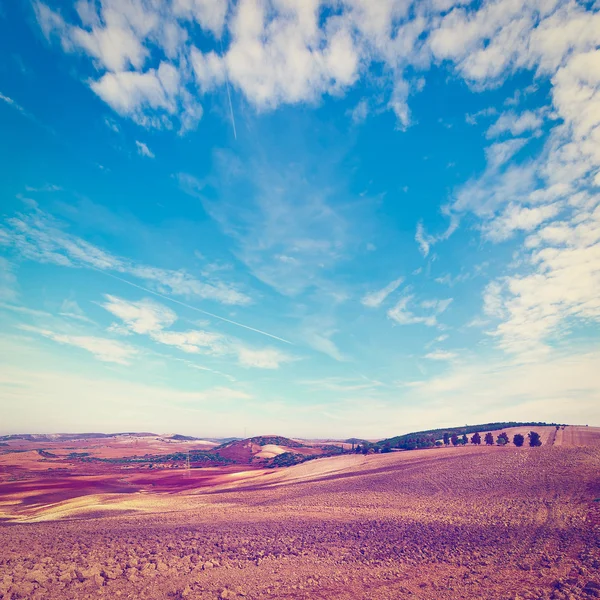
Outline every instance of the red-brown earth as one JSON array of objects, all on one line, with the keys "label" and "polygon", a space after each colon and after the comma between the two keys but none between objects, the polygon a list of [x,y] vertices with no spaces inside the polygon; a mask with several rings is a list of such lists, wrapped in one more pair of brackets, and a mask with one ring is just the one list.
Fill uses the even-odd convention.
[{"label": "red-brown earth", "polygon": [[[1,599],[159,598],[420,599],[579,599],[600,597],[600,428],[570,427],[563,429],[541,428],[543,447],[462,447],[322,458],[287,468],[270,469],[239,465],[187,469],[134,467],[118,464],[71,461],[64,457],[73,452],[94,452],[99,457],[115,457],[117,442],[74,441],[39,444],[15,440],[0,448],[0,589]],[[160,444],[183,451],[200,442],[138,441],[136,455],[164,453]],[[132,456],[128,443],[121,442],[124,456]]]}]

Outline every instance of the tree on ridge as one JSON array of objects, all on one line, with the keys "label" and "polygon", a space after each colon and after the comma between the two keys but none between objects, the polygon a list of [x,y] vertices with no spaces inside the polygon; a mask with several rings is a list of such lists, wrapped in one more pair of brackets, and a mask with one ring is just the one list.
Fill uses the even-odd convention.
[{"label": "tree on ridge", "polygon": [[508,436],[505,432],[501,432],[498,436],[497,441],[496,443],[501,446],[503,446],[509,443],[509,440]]}]

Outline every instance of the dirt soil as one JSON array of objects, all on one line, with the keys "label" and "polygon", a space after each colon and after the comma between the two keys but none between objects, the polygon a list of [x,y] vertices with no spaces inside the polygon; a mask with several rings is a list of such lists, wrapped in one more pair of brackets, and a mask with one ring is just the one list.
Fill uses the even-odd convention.
[{"label": "dirt soil", "polygon": [[[544,435],[543,447],[457,447],[364,456],[350,455],[320,459],[284,469],[237,469],[229,467],[165,473],[56,474],[55,487],[40,493],[39,483],[52,481],[36,463],[53,458],[25,456],[18,472],[10,470],[4,453],[0,482],[0,596],[10,600],[113,598],[150,599],[415,599],[512,599],[577,600],[600,597],[600,428],[570,427]],[[60,493],[68,481],[95,480],[85,493]]]}]

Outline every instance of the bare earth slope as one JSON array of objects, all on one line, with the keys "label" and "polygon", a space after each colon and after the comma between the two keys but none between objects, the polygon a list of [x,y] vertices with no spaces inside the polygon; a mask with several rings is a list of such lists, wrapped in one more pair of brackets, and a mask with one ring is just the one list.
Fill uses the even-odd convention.
[{"label": "bare earth slope", "polygon": [[599,501],[600,495],[600,429],[568,427],[558,433],[554,444],[536,448],[466,447],[320,459],[286,469],[230,474],[213,486],[172,493],[97,494],[42,506],[15,505],[5,512],[19,518],[0,527],[0,598],[174,598],[401,599],[576,599],[600,597]]}]

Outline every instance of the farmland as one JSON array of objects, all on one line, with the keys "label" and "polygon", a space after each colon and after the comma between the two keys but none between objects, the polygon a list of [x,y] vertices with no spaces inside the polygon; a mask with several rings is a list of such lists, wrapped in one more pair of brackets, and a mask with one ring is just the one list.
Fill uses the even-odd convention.
[{"label": "farmland", "polygon": [[[31,450],[1,455],[0,510],[5,522],[0,528],[0,598],[237,598],[395,598],[575,599],[600,597],[599,554],[600,493],[600,428],[571,427],[539,429],[545,444],[539,448],[467,446],[369,455],[344,454],[280,469],[246,465],[226,465],[208,468],[127,470],[113,463],[72,463],[80,471],[48,477],[42,469],[54,460]],[[89,475],[82,470],[90,465],[101,470]],[[9,461],[20,462],[20,470],[9,470]],[[182,451],[187,441],[168,446]],[[60,455],[59,443],[47,452]],[[73,481],[73,489],[65,494],[66,482]]]}]

